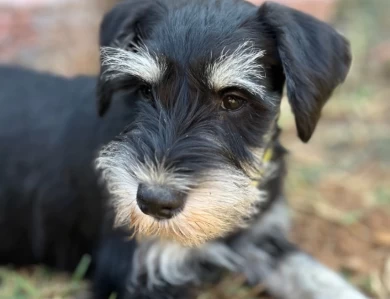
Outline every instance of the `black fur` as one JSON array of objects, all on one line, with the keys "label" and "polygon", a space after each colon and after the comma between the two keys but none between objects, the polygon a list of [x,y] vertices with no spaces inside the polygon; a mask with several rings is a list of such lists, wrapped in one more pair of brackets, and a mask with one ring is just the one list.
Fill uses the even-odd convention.
[{"label": "black fur", "polygon": [[[259,8],[243,1],[229,0],[165,1],[133,0],[120,3],[104,18],[100,34],[100,46],[122,47],[135,52],[134,44],[145,44],[150,50],[167,58],[168,70],[157,85],[151,86],[154,100],[147,99],[138,92],[145,84],[140,77],[121,76],[114,80],[109,80],[103,66],[99,78],[81,77],[70,79],[4,66],[0,70],[0,263],[20,265],[42,263],[60,269],[73,270],[83,254],[90,253],[93,259],[91,274],[94,281],[95,298],[106,298],[114,291],[122,298],[189,298],[188,288],[165,285],[160,289],[148,290],[145,285],[132,286],[129,282],[136,242],[128,240],[129,232],[123,228],[113,229],[113,216],[108,204],[108,198],[93,169],[93,161],[101,147],[113,139],[131,145],[141,162],[147,158],[160,160],[164,157],[167,164],[194,178],[201,178],[205,171],[227,165],[240,168],[243,162],[252,162],[251,148],[260,148],[267,145],[264,137],[277,115],[285,81],[289,99],[295,116],[299,136],[304,142],[309,140],[319,118],[321,109],[335,87],[345,79],[350,63],[349,46],[345,39],[324,23],[294,10],[268,2]],[[245,40],[252,40],[256,49],[266,50],[261,62],[267,75],[257,83],[265,87],[266,93],[275,97],[277,106],[236,87],[217,92],[210,89],[203,80],[206,66],[214,61],[223,50],[234,50]],[[284,172],[283,151],[275,136],[272,142],[274,149],[274,160],[281,164],[277,177],[260,187],[269,192],[270,197],[264,209],[264,214],[282,193]],[[270,235],[261,242],[277,262],[297,248]],[[246,99],[247,104],[237,112],[229,113],[220,110],[220,98],[233,90]],[[234,232],[225,243],[233,242],[242,232]],[[98,91],[98,113],[105,118],[99,118],[96,112],[96,87]],[[218,143],[212,143],[204,136],[214,136]],[[134,136],[134,128],[142,133]]]},{"label": "black fur", "polygon": [[302,141],[307,142],[310,138],[320,117],[321,109],[332,93],[335,87],[344,81],[351,63],[351,57],[348,41],[336,33],[334,29],[312,17],[303,13],[275,3],[265,3],[259,10],[258,18],[264,29],[275,37],[277,45],[277,49],[284,71],[286,78],[287,94],[294,113],[299,137]]},{"label": "black fur", "polygon": [[[217,53],[223,49],[235,48],[242,40],[253,39],[260,48],[266,51],[266,67],[270,74],[269,91],[275,90],[280,93],[286,79],[288,97],[294,113],[299,137],[306,142],[310,139],[320,116],[322,107],[331,95],[335,87],[344,81],[351,63],[351,57],[348,41],[327,24],[303,13],[275,3],[267,2],[260,7],[255,17],[252,5],[238,1],[225,1],[217,4],[213,1],[204,1],[202,8],[198,8],[200,0],[186,6],[170,18],[166,17],[176,7],[184,6],[182,1],[142,1],[142,5],[128,1],[117,7],[104,20],[101,30],[101,46],[136,42],[140,38],[152,41],[151,46],[159,49],[159,53],[166,54],[177,62],[186,64],[190,61],[203,62],[202,58],[207,57],[212,49]],[[140,34],[138,28],[146,23],[148,34]],[[188,26],[193,11],[198,11],[197,18]],[[218,15],[208,13],[213,8],[220,11]],[[102,96],[100,103],[109,101],[109,97]],[[111,33],[112,31],[121,32],[120,36]],[[114,20],[117,27],[113,26]],[[229,19],[228,25],[225,19]],[[201,67],[197,63],[196,68]],[[210,31],[211,26],[214,30]]]}]

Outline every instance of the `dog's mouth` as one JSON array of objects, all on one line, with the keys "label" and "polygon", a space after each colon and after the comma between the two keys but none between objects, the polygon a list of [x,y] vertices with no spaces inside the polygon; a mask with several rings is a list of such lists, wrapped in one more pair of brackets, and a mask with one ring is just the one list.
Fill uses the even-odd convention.
[{"label": "dog's mouth", "polygon": [[225,165],[220,168],[211,168],[195,175],[182,174],[176,169],[162,167],[144,160],[139,162],[138,156],[126,143],[114,142],[101,152],[97,162],[97,168],[101,170],[103,178],[111,195],[111,201],[116,211],[116,225],[125,225],[131,228],[135,235],[159,238],[177,242],[185,246],[198,246],[208,241],[220,238],[248,225],[248,220],[260,211],[261,205],[266,199],[265,194],[257,188],[252,179],[243,171],[234,166]]},{"label": "dog's mouth", "polygon": [[[208,241],[223,237],[239,228],[246,227],[249,219],[255,214],[259,212],[259,206],[265,199],[264,194],[255,187],[249,178],[234,173],[226,174],[213,172],[210,179],[187,192],[184,197],[178,196],[170,198],[171,202],[166,206],[167,197],[163,200],[159,197],[155,199],[160,201],[145,205],[137,195],[134,199],[121,197],[115,199],[118,224],[125,224],[131,227],[136,235],[150,237],[155,237],[179,243],[185,246],[198,246]],[[238,177],[231,179],[234,174]]]}]

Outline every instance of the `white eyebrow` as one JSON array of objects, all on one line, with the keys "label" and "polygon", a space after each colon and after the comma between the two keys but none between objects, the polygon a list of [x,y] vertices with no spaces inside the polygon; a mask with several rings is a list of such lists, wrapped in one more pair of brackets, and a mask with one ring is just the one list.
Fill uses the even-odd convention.
[{"label": "white eyebrow", "polygon": [[123,75],[130,75],[135,76],[151,84],[156,83],[162,78],[167,67],[164,59],[156,55],[150,53],[146,47],[137,47],[135,52],[134,52],[120,48],[107,47],[103,47],[100,49],[101,55],[101,65],[106,68],[102,75],[106,76],[107,80],[115,79]]},{"label": "white eyebrow", "polygon": [[265,55],[265,51],[254,48],[252,42],[248,41],[240,45],[237,49],[230,53],[228,52],[222,52],[221,56],[214,62],[207,67],[207,79],[210,87],[216,90],[220,90],[227,87],[235,86],[239,86],[253,94],[261,97],[265,97],[265,87],[253,80],[265,78],[265,73],[262,65],[259,64],[257,60]]}]

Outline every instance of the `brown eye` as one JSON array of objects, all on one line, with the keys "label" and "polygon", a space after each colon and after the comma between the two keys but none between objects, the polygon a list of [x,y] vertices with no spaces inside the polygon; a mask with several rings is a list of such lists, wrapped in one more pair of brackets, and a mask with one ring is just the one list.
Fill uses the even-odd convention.
[{"label": "brown eye", "polygon": [[231,95],[227,95],[229,96],[225,96],[222,100],[221,107],[223,110],[237,110],[241,108],[244,105],[245,101],[243,99],[236,96]]},{"label": "brown eye", "polygon": [[147,85],[142,86],[139,90],[139,91],[142,97],[146,98],[144,99],[152,100],[153,98],[153,92],[151,86]]}]

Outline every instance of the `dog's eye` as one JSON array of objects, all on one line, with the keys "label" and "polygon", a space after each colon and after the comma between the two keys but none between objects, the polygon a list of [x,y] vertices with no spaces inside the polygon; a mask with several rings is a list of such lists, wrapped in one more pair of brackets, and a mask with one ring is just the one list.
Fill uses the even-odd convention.
[{"label": "dog's eye", "polygon": [[233,95],[227,95],[222,99],[221,108],[224,110],[237,110],[241,108],[245,103],[246,101],[243,99],[237,96]]},{"label": "dog's eye", "polygon": [[152,100],[153,98],[153,92],[151,86],[147,85],[142,86],[139,90],[140,94],[141,92],[142,97],[146,98],[144,99]]}]

